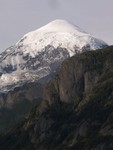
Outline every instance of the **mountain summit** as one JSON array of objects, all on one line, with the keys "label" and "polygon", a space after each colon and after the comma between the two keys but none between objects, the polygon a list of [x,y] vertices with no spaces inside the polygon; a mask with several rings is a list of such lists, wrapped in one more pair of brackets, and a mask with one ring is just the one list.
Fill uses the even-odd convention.
[{"label": "mountain summit", "polygon": [[6,130],[8,128],[13,125],[24,116],[24,114],[28,112],[33,106],[39,103],[42,99],[44,85],[52,78],[58,73],[60,67],[62,62],[67,58],[81,52],[103,48],[107,46],[107,44],[101,40],[97,39],[89,34],[83,31],[78,27],[73,25],[66,21],[62,20],[56,20],[51,22],[43,27],[39,29],[26,34],[14,45],[10,47],[0,54],[0,126],[0,131]]},{"label": "mountain summit", "polygon": [[107,44],[106,43],[83,31],[78,27],[73,25],[67,21],[63,20],[55,20],[37,30],[30,32],[25,35],[13,46],[7,49],[2,53],[0,55],[0,83],[1,83],[0,87],[2,91],[6,91],[11,88],[11,85],[13,87],[26,82],[33,82],[37,80],[39,81],[39,80],[48,76],[48,78],[56,72],[60,65],[63,60],[78,53],[90,50],[100,49],[107,46]]},{"label": "mountain summit", "polygon": [[32,57],[33,56],[38,52],[42,51],[43,48],[45,48],[45,46],[50,45],[54,46],[54,48],[60,47],[65,48],[69,49],[68,50],[69,55],[71,56],[75,54],[75,47],[78,52],[82,51],[83,48],[87,47],[87,49],[91,49],[93,50],[98,49],[103,47],[103,45],[107,45],[106,43],[101,40],[97,39],[84,31],[78,27],[72,24],[67,21],[63,20],[55,20],[40,28],[39,29],[29,33],[25,35],[24,36],[16,45],[19,46],[23,45],[27,47],[32,47],[32,51],[26,48],[26,49],[25,53],[29,53]]}]

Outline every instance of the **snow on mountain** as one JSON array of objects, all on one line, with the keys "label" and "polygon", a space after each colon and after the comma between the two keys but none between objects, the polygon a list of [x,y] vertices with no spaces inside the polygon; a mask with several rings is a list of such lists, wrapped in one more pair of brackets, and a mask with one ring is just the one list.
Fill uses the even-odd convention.
[{"label": "snow on mountain", "polygon": [[[54,21],[53,21],[39,29],[35,31],[29,33],[25,35],[24,36],[16,45],[21,47],[22,45],[26,46],[26,50],[25,48],[24,53],[29,53],[32,57],[36,55],[38,53],[36,52],[41,52],[44,47],[48,45],[51,45],[55,47],[56,48],[60,46],[60,47],[67,48],[70,55],[71,56],[75,54],[75,46],[79,48],[80,51],[84,46],[89,45],[91,49],[94,49],[101,48],[102,45],[106,45],[106,43],[101,40],[97,40],[96,38],[85,32],[81,29],[79,27],[75,26],[64,20],[56,20]],[[31,47],[32,47],[32,51],[28,48]],[[38,50],[37,48],[38,46]]]},{"label": "snow on mountain", "polygon": [[39,29],[28,33],[21,38],[15,45],[7,49],[2,53],[0,55],[0,86],[1,90],[7,90],[9,85],[19,85],[20,83],[32,81],[39,80],[47,76],[49,76],[57,72],[57,69],[63,60],[78,53],[85,51],[99,49],[107,46],[107,44],[103,41],[83,31],[83,30],[76,26],[64,20],[55,20],[46,25]]}]

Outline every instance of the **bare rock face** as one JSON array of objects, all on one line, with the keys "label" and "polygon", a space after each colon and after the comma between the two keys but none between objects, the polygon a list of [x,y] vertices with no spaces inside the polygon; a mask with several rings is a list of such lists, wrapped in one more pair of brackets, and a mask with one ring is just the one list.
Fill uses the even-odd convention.
[{"label": "bare rock face", "polygon": [[[105,42],[85,32],[78,27],[64,20],[55,20],[44,26],[23,36],[19,41],[12,46],[8,48],[0,54],[0,111],[2,118],[0,117],[1,122],[0,122],[4,126],[0,127],[2,131],[5,126],[10,125],[4,119],[11,118],[8,120],[13,120],[14,117],[9,116],[9,114],[20,114],[21,110],[20,103],[26,105],[30,104],[34,106],[37,98],[37,103],[41,100],[38,99],[42,98],[43,93],[42,89],[45,84],[57,74],[61,65],[64,60],[76,54],[81,53],[87,51],[99,49],[104,48],[108,46]],[[64,92],[63,83],[62,81],[59,89],[60,95],[62,100],[68,101],[68,97],[71,96],[67,88]],[[19,112],[12,112],[12,110],[18,110],[14,107],[20,107]],[[68,87],[73,89],[73,94],[75,93],[76,87]],[[72,86],[68,82],[66,86]],[[26,107],[24,108],[25,112],[26,112]],[[4,116],[3,114],[8,114]],[[7,113],[4,112],[7,110]],[[63,74],[62,77],[63,79]],[[73,76],[75,79],[74,75]],[[65,82],[65,77],[64,80]],[[59,83],[60,85],[60,80]],[[79,93],[79,88],[78,91]]]},{"label": "bare rock face", "polygon": [[21,123],[16,127],[12,129],[9,133],[1,136],[0,141],[0,145],[3,150],[7,149],[6,142],[9,150],[15,149],[22,150],[20,149],[27,150],[33,149],[35,150],[39,149],[44,150],[64,150],[62,149],[71,150],[91,150],[100,150],[113,149],[113,130],[112,126],[113,122],[113,58],[113,46],[104,49],[93,52],[87,52],[73,57],[66,60],[62,65],[60,71],[57,76],[46,85],[44,94],[43,96],[44,98],[39,105],[32,110],[22,123]]},{"label": "bare rock face", "polygon": [[[112,120],[113,122],[112,115],[112,111],[113,107],[112,103],[113,83],[112,85],[113,79],[113,59],[112,61],[113,53],[113,47],[108,47],[110,48],[93,52],[89,52],[79,55],[77,55],[71,58],[66,60],[62,65],[59,74],[52,80],[46,85],[45,90],[44,98],[46,103],[46,107],[45,110],[42,109],[41,117],[42,116],[47,119],[44,123],[46,127],[42,138],[41,138],[41,142],[51,139],[51,143],[54,143],[53,149],[58,149],[59,145],[63,148],[72,149],[102,149],[113,148],[112,139],[113,139]],[[40,133],[38,137],[41,137],[43,132],[40,129]],[[39,120],[36,124],[41,123],[40,116]],[[37,138],[37,146],[39,142],[40,143],[39,139]],[[37,112],[39,112],[40,108],[37,108]],[[55,134],[55,137],[52,141],[51,137],[54,137]],[[38,127],[36,131],[39,131]],[[48,146],[50,144],[48,140]],[[58,147],[56,144],[59,143]],[[44,105],[44,102],[41,104]]]},{"label": "bare rock face", "polygon": [[16,86],[13,90],[6,93],[1,93],[0,96],[0,100],[4,102],[1,104],[1,108],[5,108],[12,109],[13,107],[16,103],[20,103],[24,100],[26,100],[32,102],[34,100],[42,97],[42,86],[38,83],[34,82],[36,83],[27,83],[21,86],[17,87]]},{"label": "bare rock face", "polygon": [[14,89],[10,91],[5,93],[0,93],[0,124],[1,124],[0,128],[0,132],[3,132],[7,130],[11,127],[12,127],[25,116],[25,114],[29,112],[35,105],[39,104],[42,98],[43,89],[42,85],[36,82],[32,83],[27,83],[18,87],[12,88]]},{"label": "bare rock face", "polygon": [[81,100],[85,97],[87,97],[88,99],[89,94],[93,92],[93,89],[96,84],[98,84],[98,83],[100,79],[108,68],[109,68],[111,72],[112,68],[111,61],[110,59],[112,59],[110,56],[108,57],[105,56],[104,51],[100,50],[99,52],[89,52],[85,53],[82,55],[78,55],[66,60],[62,65],[59,73],[53,80],[49,82],[45,88],[45,90],[44,99],[48,100],[50,103],[54,102],[56,98],[59,98],[60,101],[67,103],[73,102],[76,104],[80,103]]},{"label": "bare rock face", "polygon": [[10,90],[11,86],[17,85],[17,86],[21,84],[22,83],[36,81],[41,79],[56,72],[61,63],[67,58],[72,56],[78,53],[81,53],[87,51],[99,49],[104,48],[108,46],[105,42],[85,32],[78,27],[64,20],[55,20],[44,26],[34,31],[28,33],[21,38],[17,43],[10,47],[0,54],[0,92]]},{"label": "bare rock face", "polygon": [[[70,149],[103,149],[112,149],[113,147],[112,141],[113,139],[112,121],[113,123],[112,114],[113,106],[112,102],[113,94],[113,59],[112,61],[113,53],[113,46],[106,49],[93,52],[89,52],[79,55],[77,55],[71,58],[66,60],[62,65],[59,74],[51,81],[46,85],[44,97],[46,104],[45,110],[42,108],[41,116],[47,119],[45,122],[46,128],[44,132],[44,136],[41,140],[41,142],[48,140],[47,146],[51,149],[48,145],[50,144],[49,141],[51,138],[51,143],[54,143],[53,149],[58,148],[65,149],[63,148]],[[36,137],[37,141],[37,146],[40,141]],[[37,108],[37,112],[39,112],[40,108]],[[39,120],[36,124],[40,123],[40,116]],[[42,133],[40,129],[40,133],[39,138],[43,132]],[[51,137],[54,137],[55,134],[55,137],[52,141]],[[49,124],[48,123],[49,120],[51,120]],[[44,105],[44,102],[41,104]]]}]

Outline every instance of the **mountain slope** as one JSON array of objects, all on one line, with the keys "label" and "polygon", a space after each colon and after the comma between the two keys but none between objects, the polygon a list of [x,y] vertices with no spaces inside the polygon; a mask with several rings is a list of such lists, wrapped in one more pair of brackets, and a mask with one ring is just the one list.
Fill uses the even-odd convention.
[{"label": "mountain slope", "polygon": [[16,149],[19,150],[23,149],[28,150],[32,149],[35,150],[39,149],[42,150],[73,150],[77,149],[84,150],[107,150],[105,149],[113,150],[113,129],[112,125],[113,121],[113,58],[113,46],[104,49],[90,52],[86,52],[75,56],[66,60],[62,65],[59,74],[46,85],[44,99],[41,104],[34,108],[25,120],[21,123],[15,128],[14,128],[4,136],[2,135],[0,139],[0,145],[2,150],[6,150],[7,148],[10,150]]},{"label": "mountain slope", "polygon": [[[7,49],[2,53],[0,55],[0,125],[0,132],[5,130],[10,126],[14,124],[19,119],[23,117],[23,115],[35,105],[39,103],[42,98],[43,92],[43,88],[46,83],[58,73],[61,63],[67,58],[71,56],[85,51],[94,50],[100,48],[107,47],[107,44],[101,40],[100,40],[81,30],[79,27],[75,26],[68,22],[63,20],[56,20],[51,22],[45,26],[37,30],[31,32],[25,35],[13,46]],[[26,107],[22,110],[21,107],[23,108],[23,102]],[[17,110],[15,114],[16,107],[18,111]]]},{"label": "mountain slope", "polygon": [[[82,51],[83,46],[84,47],[88,47],[90,49],[98,49],[102,47],[104,45],[106,45],[106,43],[101,40],[97,39],[89,34],[80,29],[79,27],[75,26],[68,22],[64,20],[56,20],[54,21],[53,21],[41,28],[35,31],[29,33],[24,36],[16,45],[19,46],[26,46],[26,48],[24,51],[24,53],[30,53],[31,56],[35,56],[36,53],[42,51],[43,48],[45,48],[45,46],[50,45],[54,46],[54,48],[62,47],[67,49],[70,56],[74,55],[75,54],[75,50]],[[33,52],[29,51],[28,47],[32,47],[32,51]],[[37,48],[38,45],[38,50]],[[78,49],[75,48],[77,47]]]},{"label": "mountain slope", "polygon": [[42,79],[42,78],[55,73],[57,69],[63,60],[78,53],[89,50],[93,50],[102,48],[107,46],[107,44],[101,40],[100,40],[81,30],[80,28],[73,25],[66,21],[62,20],[56,20],[51,22],[43,27],[35,31],[29,33],[25,35],[13,46],[9,48],[0,55],[0,69],[1,75],[0,80],[1,84],[0,86],[1,90],[5,91],[9,89],[8,85],[20,84],[28,81],[32,82],[36,80]]}]

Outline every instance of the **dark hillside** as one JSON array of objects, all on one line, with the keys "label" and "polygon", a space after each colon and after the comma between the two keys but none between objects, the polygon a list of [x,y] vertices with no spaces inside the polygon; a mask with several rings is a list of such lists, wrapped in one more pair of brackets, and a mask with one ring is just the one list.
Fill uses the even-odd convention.
[{"label": "dark hillside", "polygon": [[62,64],[59,74],[45,86],[44,99],[41,104],[34,108],[29,114],[23,122],[19,124],[14,128],[4,135],[1,135],[0,140],[0,150],[64,150],[113,150],[113,46],[109,47],[101,50],[86,52],[68,59]]}]

